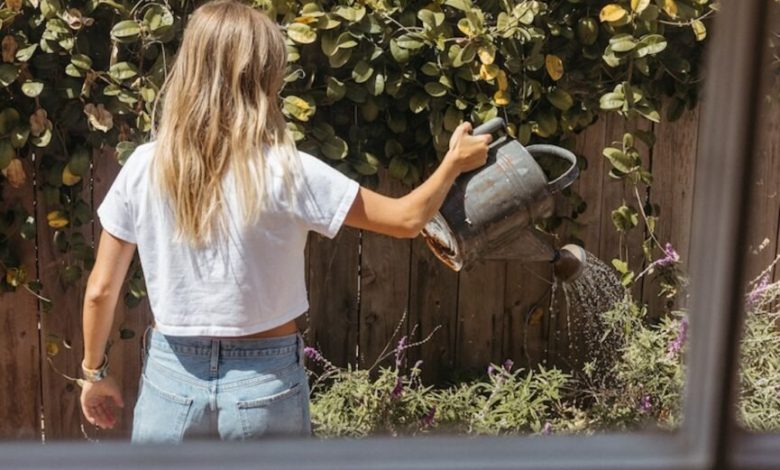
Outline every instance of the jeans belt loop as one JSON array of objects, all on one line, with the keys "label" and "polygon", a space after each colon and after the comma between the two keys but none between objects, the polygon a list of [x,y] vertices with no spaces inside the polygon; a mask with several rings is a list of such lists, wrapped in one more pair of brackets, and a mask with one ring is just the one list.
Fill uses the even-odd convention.
[{"label": "jeans belt loop", "polygon": [[299,365],[303,366],[304,362],[303,357],[303,353],[304,343],[301,335],[299,331],[296,335],[296,359]]}]

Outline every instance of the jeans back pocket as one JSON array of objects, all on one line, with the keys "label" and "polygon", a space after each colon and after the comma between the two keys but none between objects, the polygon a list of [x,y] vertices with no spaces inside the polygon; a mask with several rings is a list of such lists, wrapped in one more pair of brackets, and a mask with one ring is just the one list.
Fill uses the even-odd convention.
[{"label": "jeans back pocket", "polygon": [[304,397],[303,388],[299,381],[279,392],[274,392],[269,395],[247,400],[240,400],[236,402],[243,432],[243,439],[251,439],[275,435],[305,435],[305,414],[304,405],[308,406],[308,396]]},{"label": "jeans back pocket", "polygon": [[193,398],[177,394],[161,388],[142,374],[140,392],[134,410],[133,425],[131,439],[132,443],[156,442],[177,443],[182,441],[186,429],[187,421],[193,402]]}]

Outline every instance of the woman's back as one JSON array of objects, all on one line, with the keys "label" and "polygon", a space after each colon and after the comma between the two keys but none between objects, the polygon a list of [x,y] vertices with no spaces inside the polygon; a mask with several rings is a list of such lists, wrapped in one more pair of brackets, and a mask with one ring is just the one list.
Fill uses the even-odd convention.
[{"label": "woman's back", "polygon": [[304,271],[304,248],[308,231],[315,231],[332,238],[341,226],[360,185],[310,155],[300,152],[300,173],[295,192],[287,191],[283,166],[273,150],[266,151],[266,198],[268,204],[255,224],[242,224],[240,198],[235,187],[232,172],[228,171],[223,181],[225,199],[223,203],[225,231],[209,243],[198,247],[175,239],[175,219],[169,203],[151,184],[149,173],[157,142],[140,145],[128,159],[97,212],[103,227],[116,236],[137,245],[156,326],[162,333],[172,335],[237,336],[267,330],[290,321],[308,309]]}]

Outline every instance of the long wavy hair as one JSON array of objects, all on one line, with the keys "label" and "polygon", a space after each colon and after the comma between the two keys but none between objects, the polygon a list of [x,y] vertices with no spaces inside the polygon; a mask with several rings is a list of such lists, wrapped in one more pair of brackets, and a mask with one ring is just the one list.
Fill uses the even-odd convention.
[{"label": "long wavy hair", "polygon": [[[227,228],[225,210],[226,194],[222,184],[229,169],[233,175],[237,195],[243,207],[243,223],[255,223],[266,204],[266,166],[268,149],[273,147],[287,169],[296,165],[297,153],[280,108],[279,94],[287,64],[285,40],[280,28],[263,13],[235,0],[215,0],[202,5],[193,12],[185,29],[179,51],[158,96],[163,101],[161,114],[157,120],[158,101],[154,105],[152,135],[156,142],[151,170],[154,185],[169,197],[175,220],[175,240],[187,240],[193,247],[207,244]],[[284,171],[286,189],[294,186],[294,170]]]}]

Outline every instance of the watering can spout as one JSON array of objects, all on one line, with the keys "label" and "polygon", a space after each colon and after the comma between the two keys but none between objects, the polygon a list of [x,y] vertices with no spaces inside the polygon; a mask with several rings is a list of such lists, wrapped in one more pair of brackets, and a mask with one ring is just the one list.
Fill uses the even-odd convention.
[{"label": "watering can spout", "polygon": [[555,277],[565,283],[570,283],[578,279],[583,272],[586,265],[587,259],[585,250],[577,245],[569,244],[556,251],[556,255],[552,262]]}]

